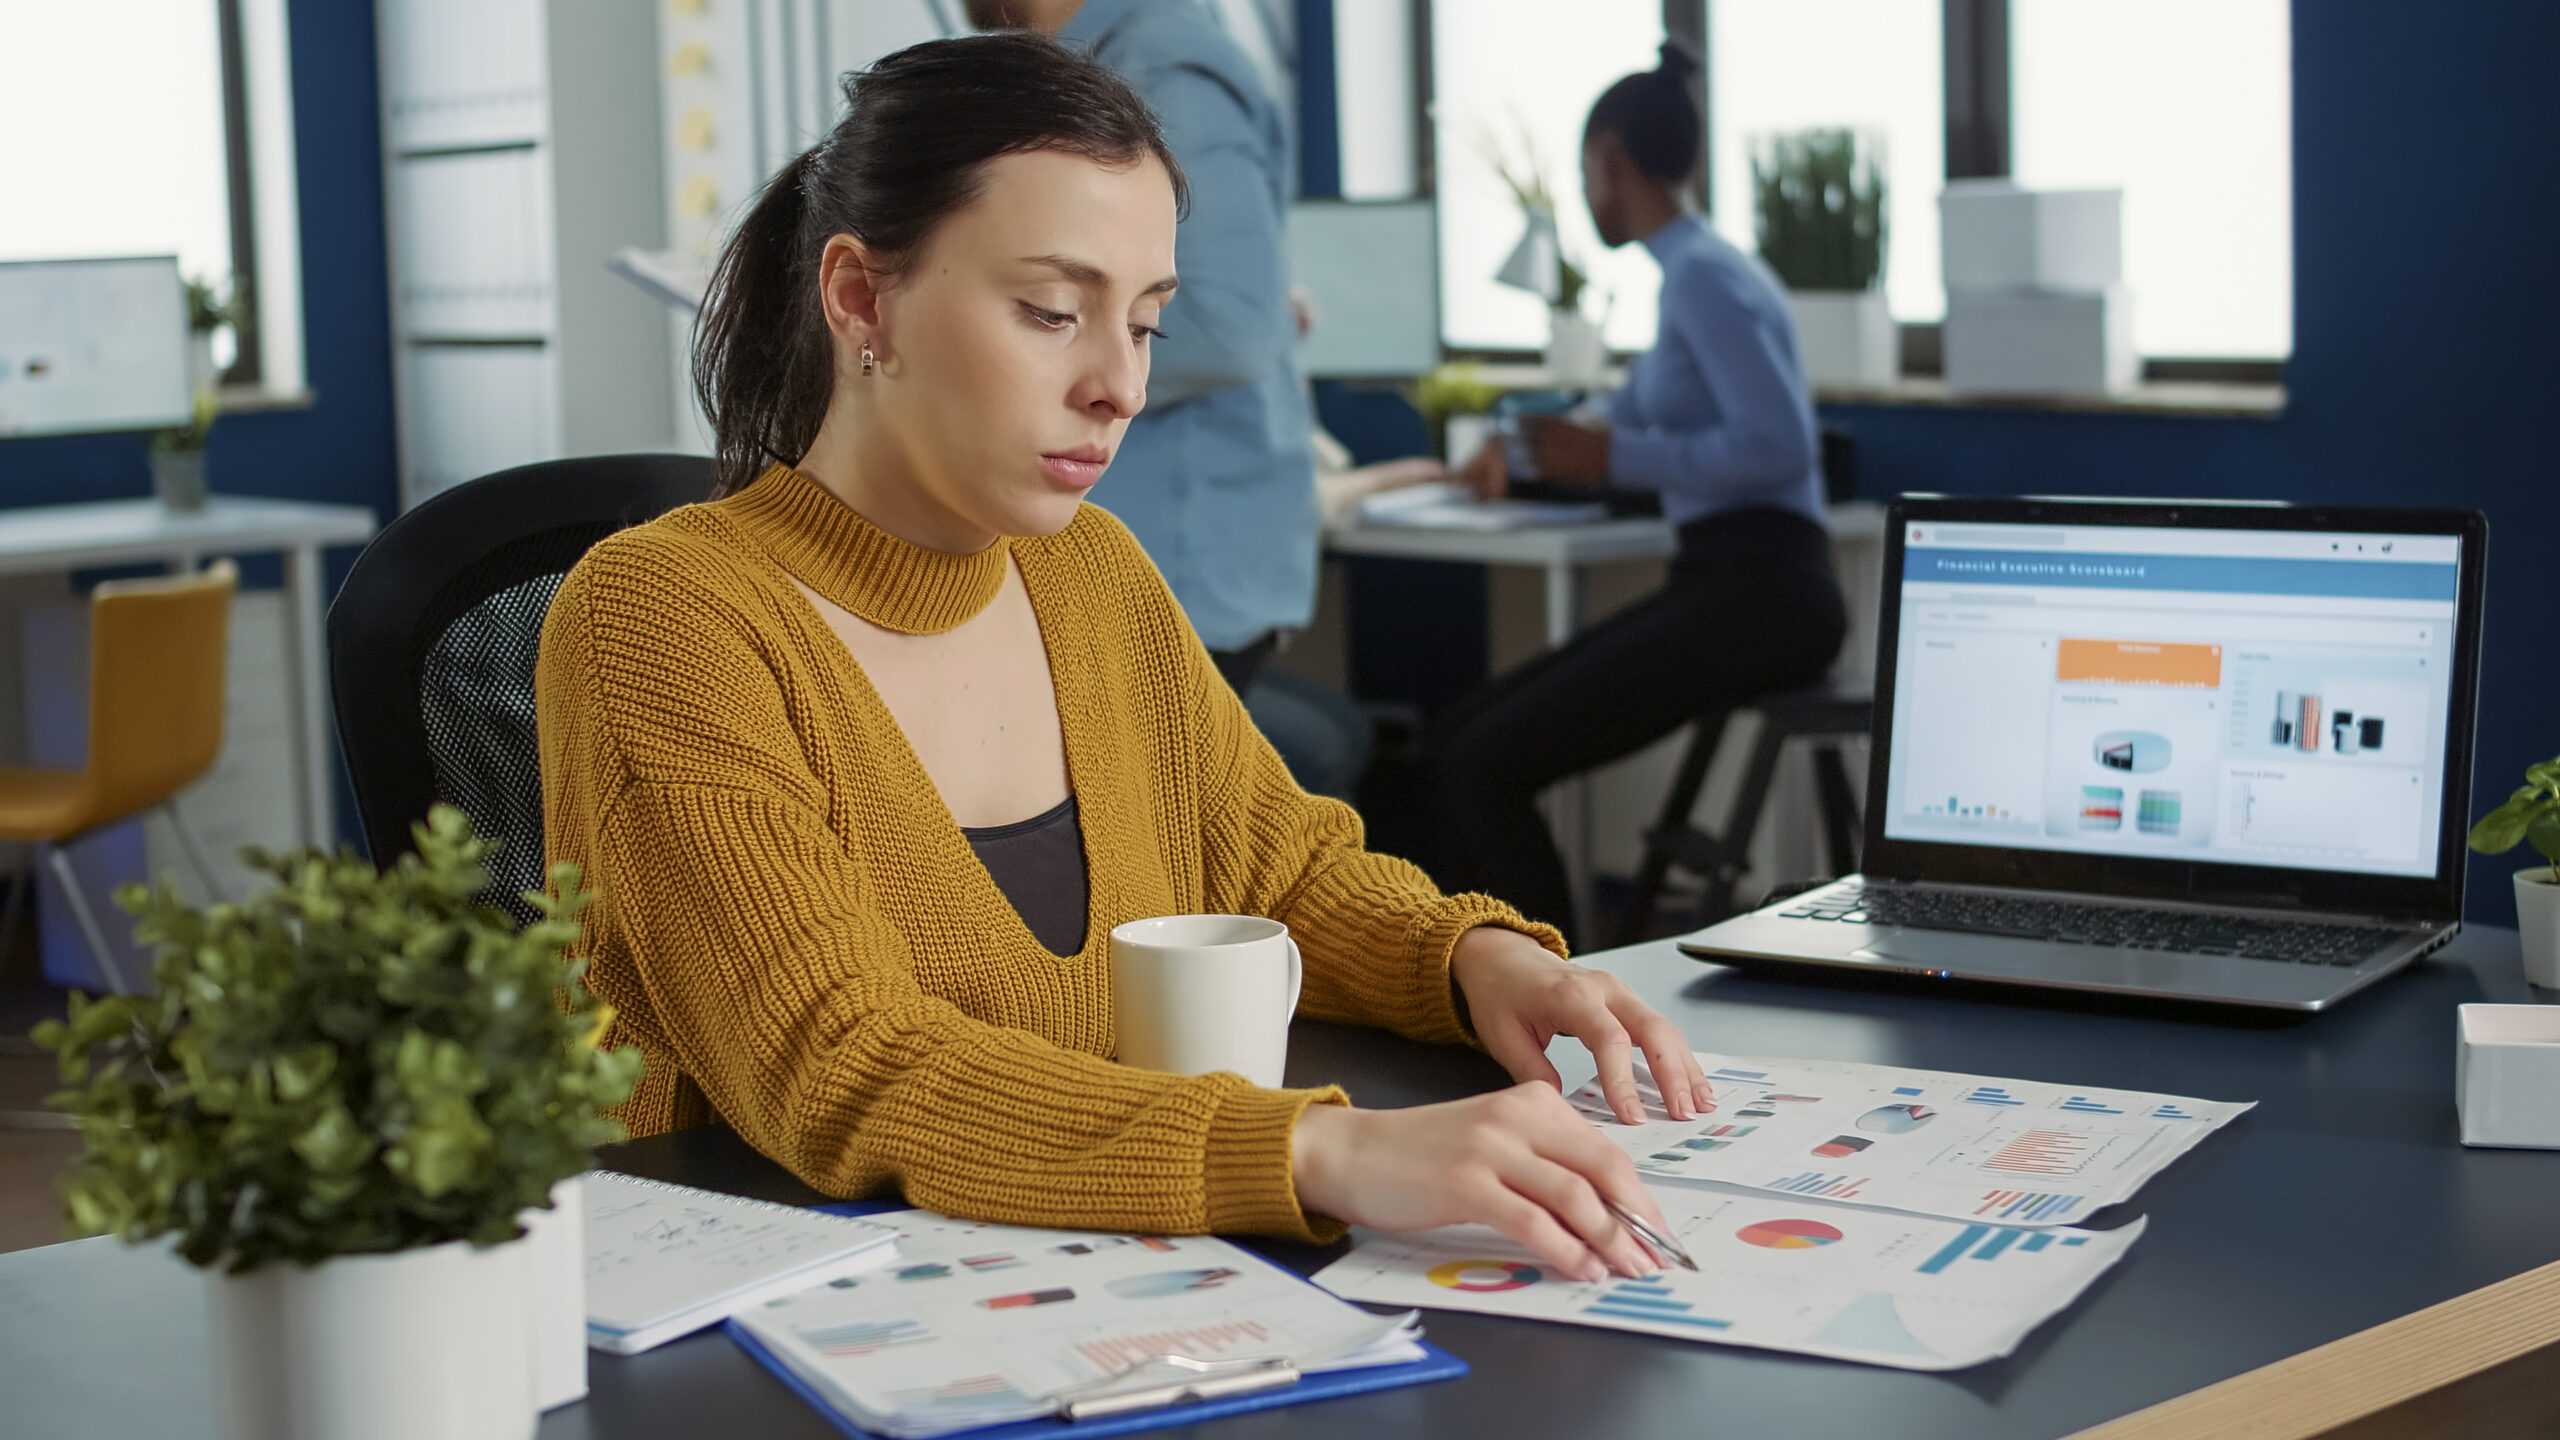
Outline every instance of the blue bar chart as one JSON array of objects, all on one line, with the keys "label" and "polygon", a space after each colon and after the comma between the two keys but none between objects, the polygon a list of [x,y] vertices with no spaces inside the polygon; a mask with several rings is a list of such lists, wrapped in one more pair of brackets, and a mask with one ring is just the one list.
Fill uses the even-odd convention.
[{"label": "blue bar chart", "polygon": [[1867,1178],[1813,1171],[1805,1171],[1770,1182],[1765,1188],[1793,1194],[1802,1194],[1834,1199],[1853,1199],[1867,1183]]},{"label": "blue bar chart", "polygon": [[2033,1233],[1984,1224],[1967,1226],[1917,1268],[1921,1275],[1941,1274],[1959,1261],[1998,1262],[2004,1255],[2041,1253],[2055,1248],[2073,1248],[2087,1245],[2088,1235],[2053,1235],[2048,1232]]},{"label": "blue bar chart", "polygon": [[1676,1292],[1672,1286],[1631,1280],[1620,1282],[1605,1292],[1582,1312],[1589,1315],[1660,1324],[1671,1324],[1718,1330],[1729,1329],[1732,1321],[1696,1314],[1694,1304],[1676,1298]]}]

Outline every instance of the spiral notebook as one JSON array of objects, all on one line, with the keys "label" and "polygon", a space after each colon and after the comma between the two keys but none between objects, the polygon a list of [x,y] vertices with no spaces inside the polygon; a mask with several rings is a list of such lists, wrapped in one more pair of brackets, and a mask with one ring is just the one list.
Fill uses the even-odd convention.
[{"label": "spiral notebook", "polygon": [[637,1354],[775,1298],[842,1279],[885,1264],[895,1253],[896,1232],[861,1220],[597,1170],[586,1175],[586,1314],[589,1347],[619,1354]]}]

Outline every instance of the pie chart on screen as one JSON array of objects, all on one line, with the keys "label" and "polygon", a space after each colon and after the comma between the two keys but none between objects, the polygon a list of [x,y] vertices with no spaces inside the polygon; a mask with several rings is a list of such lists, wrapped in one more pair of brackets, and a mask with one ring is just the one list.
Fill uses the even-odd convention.
[{"label": "pie chart on screen", "polygon": [[1744,1227],[1736,1233],[1743,1242],[1764,1248],[1781,1249],[1812,1249],[1835,1243],[1843,1238],[1843,1232],[1833,1226],[1819,1221],[1800,1219],[1777,1219],[1757,1222]]},{"label": "pie chart on screen", "polygon": [[1543,1276],[1535,1267],[1520,1262],[1487,1259],[1451,1260],[1427,1271],[1429,1281],[1440,1287],[1469,1292],[1497,1292],[1521,1289],[1537,1283]]}]

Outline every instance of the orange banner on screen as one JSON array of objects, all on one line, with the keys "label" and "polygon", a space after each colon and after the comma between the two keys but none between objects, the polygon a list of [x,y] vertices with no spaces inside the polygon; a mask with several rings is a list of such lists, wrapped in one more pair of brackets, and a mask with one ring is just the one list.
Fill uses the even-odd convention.
[{"label": "orange banner on screen", "polygon": [[2220,684],[2221,651],[2219,645],[2063,638],[2059,644],[2057,679],[2064,682],[2092,682],[2214,688]]}]

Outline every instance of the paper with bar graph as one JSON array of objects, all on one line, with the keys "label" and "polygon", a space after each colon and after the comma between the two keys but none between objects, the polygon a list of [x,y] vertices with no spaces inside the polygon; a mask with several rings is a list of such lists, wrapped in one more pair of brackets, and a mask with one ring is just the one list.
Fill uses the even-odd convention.
[{"label": "paper with bar graph", "polygon": [[1647,1120],[1631,1127],[1615,1119],[1596,1081],[1573,1092],[1572,1103],[1652,1176],[1723,1183],[1850,1204],[2027,1227],[2077,1222],[2101,1207],[2127,1199],[2170,1163],[2252,1104],[1843,1062],[1738,1057],[1698,1052],[1715,1092],[1714,1110],[1689,1121],[1671,1121],[1640,1058],[1636,1064]]},{"label": "paper with bar graph", "polygon": [[2027,1230],[1684,1187],[1655,1188],[1675,1238],[1701,1266],[1695,1273],[1671,1267],[1654,1279],[1577,1282],[1557,1275],[1488,1228],[1463,1227],[1398,1238],[1360,1232],[1351,1253],[1313,1276],[1316,1283],[1349,1300],[1462,1310],[1794,1352],[1915,1370],[1952,1370],[2005,1356],[2039,1325],[2068,1306],[2139,1238],[2144,1221],[2103,1233],[2067,1227]]},{"label": "paper with bar graph", "polygon": [[869,1274],[793,1294],[739,1314],[734,1322],[821,1399],[872,1433],[915,1438],[1046,1415],[1062,1393],[1109,1394],[1123,1375],[1135,1386],[1160,1386],[1182,1373],[1163,1371],[1156,1357],[1178,1356],[1210,1366],[1285,1357],[1304,1373],[1394,1365],[1422,1358],[1412,1313],[1386,1317],[1362,1312],[1223,1240],[1048,1230],[975,1223],[912,1209],[869,1218],[900,1233],[897,1261]]}]

